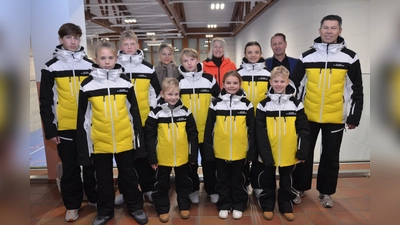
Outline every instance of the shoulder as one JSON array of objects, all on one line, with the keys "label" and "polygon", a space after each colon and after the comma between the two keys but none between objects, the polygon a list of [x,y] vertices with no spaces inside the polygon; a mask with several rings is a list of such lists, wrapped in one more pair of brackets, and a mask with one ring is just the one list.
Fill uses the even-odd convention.
[{"label": "shoulder", "polygon": [[289,100],[293,102],[297,108],[301,103],[302,102],[295,97],[293,95],[292,98],[291,96]]},{"label": "shoulder", "polygon": [[215,79],[211,74],[208,73],[204,73],[203,72],[202,77],[206,79],[210,82],[214,81],[212,80]]},{"label": "shoulder", "polygon": [[214,99],[213,99],[211,103],[213,106],[216,106],[218,103],[222,101],[222,99],[218,97]]},{"label": "shoulder", "polygon": [[142,62],[142,66],[143,65],[149,68],[149,69],[153,69],[154,67],[152,64],[145,60],[143,60]]},{"label": "shoulder", "polygon": [[82,60],[91,64],[94,64],[94,62],[88,58],[86,57],[85,56]]},{"label": "shoulder", "polygon": [[127,81],[127,82],[131,82],[127,75],[125,73],[121,73],[120,76],[120,78]]},{"label": "shoulder", "polygon": [[82,82],[81,85],[83,87],[93,80],[93,77],[91,76],[86,77]]},{"label": "shoulder", "polygon": [[302,57],[304,58],[309,55],[314,53],[317,51],[313,48],[311,49],[310,49],[302,53]]},{"label": "shoulder", "polygon": [[345,47],[340,51],[348,55],[352,58],[356,58],[355,57],[357,54],[353,51]]},{"label": "shoulder", "polygon": [[49,67],[58,61],[58,59],[57,58],[53,58],[44,64],[48,67]]}]

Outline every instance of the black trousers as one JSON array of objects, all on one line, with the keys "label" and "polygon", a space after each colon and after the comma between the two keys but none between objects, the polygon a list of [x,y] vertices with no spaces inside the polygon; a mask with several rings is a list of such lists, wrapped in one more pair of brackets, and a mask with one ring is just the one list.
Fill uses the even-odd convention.
[{"label": "black trousers", "polygon": [[[203,178],[204,188],[206,192],[208,195],[215,194],[216,192],[215,188],[216,184],[216,162],[214,161],[208,161],[208,162],[204,160],[204,156],[203,143],[200,143],[199,146],[200,154],[202,158],[201,157],[201,162],[203,174]],[[191,165],[191,169],[189,173],[189,177],[193,182],[193,188],[192,192],[197,191],[198,191],[200,187],[200,183],[198,173],[198,164],[196,163],[195,165]]]},{"label": "black trousers", "polygon": [[147,157],[145,158],[136,158],[134,161],[134,168],[136,169],[138,176],[140,187],[142,192],[148,192],[153,190],[153,186],[155,181],[155,169],[154,171],[148,161]]},{"label": "black trousers", "polygon": [[264,170],[265,165],[257,160],[256,161],[252,161],[250,173],[250,179],[251,185],[253,189],[261,189],[259,182],[259,177],[260,175]]},{"label": "black trousers", "polygon": [[245,159],[234,161],[227,161],[219,159],[216,159],[217,169],[217,180],[216,189],[219,196],[219,199],[216,205],[217,205],[218,210],[238,210],[243,212],[246,208],[248,201],[248,195],[247,190],[245,185],[246,181],[246,177],[243,173],[243,168],[246,163]]},{"label": "black trousers", "polygon": [[[164,214],[169,212],[170,206],[169,196],[170,182],[170,174],[173,167],[163,166],[158,166],[156,173],[156,182],[153,191],[152,196],[155,207],[158,214]],[[191,193],[193,184],[191,180],[188,176],[190,169],[189,164],[185,164],[178,167],[174,167],[175,175],[175,187],[177,195],[177,201],[179,210],[189,210],[192,204],[189,195]]]},{"label": "black trousers", "polygon": [[96,178],[98,183],[96,188],[98,196],[100,196],[97,203],[97,211],[99,216],[109,216],[114,215],[114,200],[115,196],[113,178],[113,158],[115,155],[118,170],[120,187],[124,195],[124,200],[130,213],[143,208],[143,194],[138,188],[138,179],[136,171],[133,166],[133,158],[134,150],[127,151],[115,154],[92,154],[92,158],[93,164],[96,170]]},{"label": "black trousers", "polygon": [[331,195],[335,193],[336,191],[339,169],[339,156],[342,140],[344,128],[344,124],[329,124],[310,122],[309,148],[310,147],[307,160],[297,166],[293,173],[293,187],[299,191],[303,191],[311,189],[312,176],[313,168],[314,150],[319,131],[322,130],[322,144],[320,160],[317,178],[317,190],[321,193]]},{"label": "black trousers", "polygon": [[67,210],[78,209],[80,208],[83,199],[83,195],[86,194],[88,198],[89,202],[96,203],[97,201],[97,195],[95,189],[97,183],[95,177],[95,170],[93,165],[83,166],[82,172],[83,174],[83,182],[82,184],[81,171],[81,167],[77,164],[77,158],[76,131],[60,131],[59,134],[61,138],[61,142],[57,145],[58,155],[61,160],[62,164],[62,169],[63,171],[60,184],[61,190],[61,195],[65,206]]},{"label": "black trousers", "polygon": [[[276,200],[276,166],[267,166],[264,170],[260,175],[259,183],[262,189],[259,199],[260,208],[264,211],[274,211],[274,208]],[[281,213],[293,213],[293,206],[291,201],[296,197],[296,194],[292,192],[292,172],[296,166],[294,165],[292,166],[282,167],[278,167],[280,177],[279,181],[278,198],[278,208]]]}]

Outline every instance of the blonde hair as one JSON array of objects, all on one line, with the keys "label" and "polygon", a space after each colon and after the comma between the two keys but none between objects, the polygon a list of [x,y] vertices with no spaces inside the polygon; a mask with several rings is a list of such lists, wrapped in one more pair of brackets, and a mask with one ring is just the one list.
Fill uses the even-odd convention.
[{"label": "blonde hair", "polygon": [[182,62],[182,59],[183,55],[188,56],[186,57],[191,57],[197,59],[198,59],[198,54],[196,50],[192,48],[186,48],[182,50],[181,53],[180,58]]},{"label": "blonde hair", "polygon": [[[174,56],[174,50],[173,46],[171,44],[167,43],[163,43],[159,46],[158,50],[159,58],[161,57],[161,52],[164,48],[168,49],[171,52],[172,56]],[[174,57],[172,59],[172,63],[175,63],[174,58]]]},{"label": "blonde hair", "polygon": [[287,69],[286,67],[282,66],[278,66],[274,68],[271,72],[270,80],[271,79],[273,79],[277,77],[277,76],[281,76],[285,78],[285,79],[289,79],[289,75],[290,73]]},{"label": "blonde hair", "polygon": [[138,44],[138,38],[136,34],[131,30],[126,30],[120,35],[119,42],[120,40],[120,45],[122,45],[122,42],[127,39],[131,39],[136,41]]},{"label": "blonde hair", "polygon": [[224,39],[222,38],[216,37],[212,39],[211,43],[210,47],[211,45],[210,51],[207,58],[212,59],[212,53],[213,47],[215,42],[220,42],[224,49],[224,58],[229,58],[229,55],[227,49],[227,45]]},{"label": "blonde hair", "polygon": [[117,56],[117,52],[115,48],[108,42],[105,42],[101,43],[96,47],[95,52],[95,58],[99,57],[98,56],[98,52],[102,49],[106,48],[111,50],[115,56]]},{"label": "blonde hair", "polygon": [[179,83],[177,79],[175,78],[170,77],[166,77],[162,82],[161,86],[161,90],[164,92],[171,89],[176,88],[180,89],[179,88]]},{"label": "blonde hair", "polygon": [[238,78],[240,86],[242,83],[242,78],[240,74],[235,70],[229,70],[231,71],[227,71],[224,76],[223,79],[222,83],[223,82],[224,84],[226,80],[229,76],[233,76],[237,78]]}]

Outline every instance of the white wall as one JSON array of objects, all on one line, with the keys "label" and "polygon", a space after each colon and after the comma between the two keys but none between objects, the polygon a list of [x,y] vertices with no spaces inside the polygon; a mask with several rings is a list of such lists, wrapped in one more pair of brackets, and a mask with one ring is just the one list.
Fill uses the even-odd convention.
[{"label": "white wall", "polygon": [[[269,44],[271,36],[278,32],[284,33],[287,38],[288,45],[286,53],[290,56],[297,57],[303,52],[309,49],[312,44],[314,39],[319,36],[318,27],[319,29],[321,19],[328,14],[336,14],[341,16],[343,20],[342,29],[343,27],[342,35],[346,42],[347,46],[358,54],[362,67],[364,87],[364,110],[360,125],[357,129],[345,131],[340,158],[341,161],[361,161],[370,160],[370,54],[370,0],[337,0],[333,1],[327,0],[281,0],[276,3],[236,36],[235,44],[236,48],[236,65],[240,65],[241,60],[243,56],[243,48],[248,41],[258,41],[262,47],[264,58],[272,56],[272,51]],[[316,146],[315,161],[319,161],[320,142],[318,141]]]}]

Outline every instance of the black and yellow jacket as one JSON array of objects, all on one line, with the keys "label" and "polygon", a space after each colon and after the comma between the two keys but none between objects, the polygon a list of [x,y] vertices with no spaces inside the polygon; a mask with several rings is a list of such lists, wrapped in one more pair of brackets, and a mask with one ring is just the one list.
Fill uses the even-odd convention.
[{"label": "black and yellow jacket", "polygon": [[179,81],[181,99],[183,103],[193,114],[196,121],[197,128],[199,133],[198,140],[199,138],[199,143],[203,143],[204,136],[204,132],[207,116],[208,110],[212,99],[218,97],[220,90],[215,78],[211,75],[207,73],[203,73],[202,64],[198,62],[197,67],[197,72],[187,72],[182,65],[178,69],[181,75],[178,79]]},{"label": "black and yellow jacket", "polygon": [[76,119],[78,104],[80,83],[88,76],[93,63],[92,61],[87,58],[83,47],[80,47],[78,51],[69,51],[62,48],[62,45],[57,45],[53,54],[53,59],[47,62],[41,71],[40,96],[39,100],[40,104],[40,113],[46,138],[49,139],[58,136],[58,131],[76,130]]},{"label": "black and yellow jacket", "polygon": [[234,95],[226,93],[225,89],[222,89],[218,98],[213,100],[209,108],[205,130],[204,143],[205,160],[210,161],[216,158],[229,161],[233,161],[247,159],[251,161],[256,160],[255,137],[255,126],[254,109],[252,104],[246,97],[245,93],[241,89]]},{"label": "black and yellow jacket", "polygon": [[78,159],[81,164],[87,163],[88,157],[92,154],[111,154],[118,153],[134,149],[145,151],[143,140],[143,132],[138,107],[134,90],[130,81],[123,73],[122,65],[116,64],[114,68],[109,70],[99,68],[95,63],[89,77],[84,80],[81,85],[78,113],[77,133],[78,155]]},{"label": "black and yellow jacket", "polygon": [[257,106],[259,102],[265,98],[265,93],[267,92],[269,85],[270,73],[265,66],[265,60],[261,57],[257,63],[249,63],[247,59],[243,58],[241,66],[237,71],[242,77],[243,82],[242,83],[242,88],[246,93],[248,101],[249,100],[252,102],[253,106]]},{"label": "black and yellow jacket", "polygon": [[360,64],[357,54],[346,47],[343,38],[339,36],[337,42],[333,44],[322,43],[320,37],[315,39],[312,49],[305,52],[301,55],[291,77],[295,85],[299,90],[298,98],[302,100],[309,121],[320,123],[326,123],[341,124],[345,123],[358,126],[360,120],[363,107],[363,93],[362,76]]},{"label": "black and yellow jacket", "polygon": [[184,106],[180,100],[178,102],[173,108],[170,108],[163,98],[160,98],[158,106],[154,109],[150,111],[145,127],[146,139],[146,147],[148,152],[149,164],[157,164],[161,166],[178,167],[187,163],[197,163],[198,153],[198,133],[195,121],[190,111]]},{"label": "black and yellow jacket", "polygon": [[304,112],[303,104],[295,98],[295,91],[294,84],[291,82],[286,88],[286,94],[274,94],[272,87],[267,94],[267,98],[260,102],[257,107],[256,114],[256,136],[257,150],[260,157],[259,160],[267,166],[276,166],[283,167],[297,164],[296,158],[299,160],[303,160],[307,159],[309,142],[308,143],[309,127],[309,123],[306,115]]},{"label": "black and yellow jacket", "polygon": [[156,107],[157,103],[157,99],[159,94],[161,90],[155,70],[154,66],[148,62],[144,60],[143,50],[138,49],[137,54],[133,55],[125,54],[121,51],[119,51],[118,56],[118,63],[124,67],[127,77],[129,77],[134,87],[138,103],[142,122],[142,126],[144,126],[148,115],[151,109]]}]

